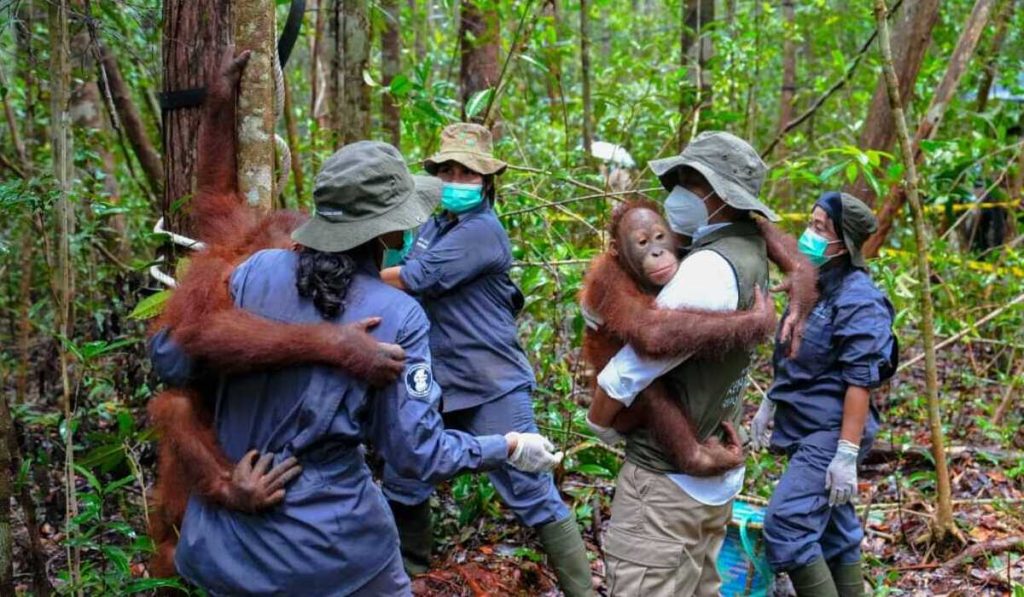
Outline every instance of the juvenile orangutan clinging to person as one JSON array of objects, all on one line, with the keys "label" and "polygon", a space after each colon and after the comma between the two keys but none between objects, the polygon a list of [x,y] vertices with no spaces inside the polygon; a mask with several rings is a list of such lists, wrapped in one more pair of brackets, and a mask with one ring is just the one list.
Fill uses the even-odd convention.
[{"label": "juvenile orangutan clinging to person", "polygon": [[[752,310],[736,312],[658,309],[654,302],[655,295],[677,273],[679,244],[654,202],[632,201],[616,206],[609,225],[610,247],[592,261],[588,269],[580,301],[588,320],[582,356],[597,373],[627,343],[643,354],[656,357],[678,354],[696,354],[711,358],[738,348],[751,349],[772,334],[775,328],[775,306],[763,291],[758,293]],[[650,384],[634,405],[620,412],[594,381],[594,398],[587,422],[605,441],[614,441],[618,432],[627,432],[639,426],[647,427],[670,454],[681,471],[696,476],[718,475],[739,465],[744,458],[737,434],[730,423],[722,423],[725,444],[712,437],[702,444],[679,402],[668,395],[662,383]],[[816,294],[812,269],[798,257],[795,242],[768,222],[759,222],[771,259],[782,266],[795,284],[794,301],[811,305]],[[789,328],[802,326],[802,321],[787,321]]]},{"label": "juvenile orangutan clinging to person", "polygon": [[306,215],[292,211],[276,211],[261,217],[246,205],[237,187],[235,129],[235,90],[249,55],[248,51],[235,58],[230,50],[208,87],[198,141],[197,191],[189,209],[199,239],[208,247],[192,255],[187,270],[153,328],[154,334],[167,334],[208,372],[199,378],[174,379],[175,386],[160,393],[149,403],[149,415],[161,438],[151,533],[157,547],[150,573],[158,577],[174,576],[173,555],[182,518],[191,492],[227,508],[255,512],[282,502],[286,486],[301,470],[293,457],[270,469],[271,455],[260,456],[255,450],[233,465],[217,444],[209,399],[220,375],[307,362],[336,366],[377,386],[393,382],[403,371],[404,352],[399,346],[380,344],[366,332],[378,322],[373,317],[351,325],[277,323],[235,307],[228,290],[228,277],[237,264],[262,248],[292,248],[291,232],[308,219]]}]

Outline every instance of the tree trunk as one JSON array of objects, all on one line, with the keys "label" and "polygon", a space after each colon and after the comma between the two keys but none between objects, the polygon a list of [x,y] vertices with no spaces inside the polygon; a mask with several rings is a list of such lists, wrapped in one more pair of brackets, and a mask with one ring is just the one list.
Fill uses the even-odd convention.
[{"label": "tree trunk", "polygon": [[[467,121],[466,105],[474,94],[496,86],[499,79],[499,52],[500,40],[499,17],[496,8],[480,8],[473,0],[464,0],[461,5],[460,40],[461,57],[460,78],[460,95],[462,103],[462,119]],[[475,122],[483,122],[485,115],[481,110],[471,119]]]},{"label": "tree trunk", "polygon": [[15,448],[9,440],[13,433],[13,425],[7,401],[7,397],[3,395],[0,399],[0,594],[9,595],[16,595],[14,580],[13,553],[14,538],[11,521],[11,506],[13,494],[13,481],[15,474],[12,464],[12,452]]},{"label": "tree trunk", "polygon": [[[218,68],[222,54],[230,41],[231,27],[231,0],[165,0],[163,14],[164,31],[163,52],[164,92],[204,87],[209,76]],[[180,108],[163,112],[164,193],[161,209],[167,229],[191,236],[192,226],[182,205],[193,193],[196,158],[196,141],[199,128],[200,108]]]},{"label": "tree trunk", "polygon": [[161,196],[164,171],[160,155],[154,147],[139,112],[131,98],[131,92],[123,79],[115,57],[107,47],[101,45],[100,52],[101,81],[105,80],[119,120],[135,155],[139,162],[150,188],[157,197]]},{"label": "tree trunk", "polygon": [[[989,18],[995,0],[977,0],[967,23],[964,27],[955,50],[949,61],[944,77],[937,88],[928,108],[920,122],[913,141],[911,159],[919,164],[923,157],[920,148],[921,141],[931,138],[952,100],[959,82],[975,49]],[[879,216],[878,230],[864,244],[864,254],[871,256],[876,255],[891,229],[894,217],[899,213],[906,198],[906,193],[897,187],[889,192]]]},{"label": "tree trunk", "polygon": [[234,16],[235,52],[251,50],[252,54],[242,74],[237,111],[237,130],[238,148],[237,165],[239,190],[246,199],[247,204],[263,213],[269,212],[273,207],[274,187],[275,88],[276,36],[274,4],[260,0],[234,0]]},{"label": "tree trunk", "polygon": [[[795,11],[794,0],[782,0],[782,10],[784,38],[783,45],[783,77],[780,95],[779,119],[776,135],[782,135],[788,123],[792,120],[794,112],[794,100],[796,92],[796,43],[794,38],[796,34]],[[792,194],[792,187],[789,183],[788,177],[782,177],[774,188],[776,198],[788,202]],[[785,159],[787,153],[785,144],[783,144],[778,155],[779,160]]]},{"label": "tree trunk", "polygon": [[[291,168],[296,197],[296,205],[301,207],[304,196],[304,178],[300,156],[295,108],[290,87],[285,78],[284,93],[284,111],[287,141],[291,155]],[[283,189],[279,189],[281,208],[285,207],[283,198],[284,196]]]},{"label": "tree trunk", "polygon": [[792,120],[794,108],[794,98],[796,90],[796,44],[794,39],[795,33],[795,13],[794,0],[782,0],[782,16],[784,21],[783,64],[783,77],[780,98],[779,120],[776,134],[781,134],[788,123]]},{"label": "tree trunk", "polygon": [[1002,0],[1002,5],[997,19],[996,30],[992,37],[989,49],[986,54],[987,58],[976,95],[976,112],[982,112],[986,109],[988,98],[994,79],[996,71],[996,63],[1008,30],[1008,25],[1012,21],[1016,0]]},{"label": "tree trunk", "polygon": [[[400,18],[400,5],[398,0],[383,0],[381,6],[384,16],[385,25],[381,40],[382,74],[382,84],[388,88],[401,69],[400,60],[401,53]],[[401,137],[401,115],[394,96],[390,92],[386,92],[381,96],[382,102],[382,117],[384,128],[388,131],[390,143],[400,149]]]},{"label": "tree trunk", "polygon": [[418,63],[426,59],[426,38],[429,37],[430,21],[433,5],[431,0],[426,1],[426,12],[421,8],[417,0],[408,0],[408,6],[414,29],[414,52]]},{"label": "tree trunk", "polygon": [[[66,0],[50,0],[49,5],[50,66],[51,124],[50,128],[54,180],[57,192],[54,214],[57,228],[56,256],[57,264],[53,285],[56,313],[57,333],[69,339],[73,338],[73,325],[74,269],[71,240],[74,233],[74,210],[70,197],[73,155],[71,145],[69,104],[70,100],[70,48],[68,26],[69,7]],[[74,469],[73,413],[73,393],[68,352],[62,341],[58,346],[62,384],[62,400],[64,424],[64,444],[65,526],[69,579],[72,587],[81,587],[81,548],[70,540],[78,535],[74,520],[78,514],[76,487],[76,473]]]},{"label": "tree trunk", "polygon": [[562,38],[561,11],[557,0],[548,0],[543,6],[543,17],[546,21],[546,25],[552,29],[554,43],[546,45],[541,51],[541,60],[548,70],[548,75],[545,79],[545,86],[548,99],[548,105],[550,121],[552,126],[558,126],[562,119],[561,109],[562,103],[562,54],[559,42]]},{"label": "tree trunk", "polygon": [[583,146],[589,160],[593,138],[592,105],[590,74],[590,45],[589,0],[580,0],[580,32],[581,54],[581,65],[583,113]]},{"label": "tree trunk", "polygon": [[338,109],[333,116],[338,141],[337,146],[369,138],[371,121],[369,87],[364,80],[363,73],[369,66],[370,32],[366,0],[336,0],[336,4],[340,4],[340,11],[336,16],[334,22],[337,26],[335,37],[336,61],[339,61],[340,70],[334,77],[340,77],[337,88],[339,96],[335,98]]},{"label": "tree trunk", "polygon": [[875,14],[879,30],[879,40],[882,56],[884,77],[893,125],[900,147],[905,170],[905,186],[912,208],[916,247],[917,272],[920,285],[918,289],[922,313],[922,333],[926,360],[926,384],[928,404],[928,417],[931,430],[931,446],[936,468],[938,495],[938,505],[932,539],[943,540],[956,533],[952,510],[950,479],[947,464],[939,401],[935,350],[934,309],[931,293],[931,279],[928,261],[928,250],[924,216],[919,195],[916,162],[900,94],[900,85],[895,69],[886,15],[885,0],[875,0]]},{"label": "tree trunk", "polygon": [[[894,42],[894,63],[900,84],[900,96],[908,106],[912,100],[912,91],[925,55],[930,44],[932,31],[939,18],[939,0],[920,0],[916,2],[904,2],[901,7]],[[884,78],[878,83],[857,145],[863,150],[890,151],[895,137]],[[859,179],[856,183],[846,186],[845,191],[863,200],[872,207],[877,199],[866,181]]]},{"label": "tree trunk", "polygon": [[679,109],[680,115],[680,127],[677,133],[679,151],[683,149],[691,136],[686,129],[688,123],[693,123],[691,128],[694,132],[699,122],[699,114],[704,105],[709,105],[711,100],[711,79],[706,67],[712,52],[711,38],[706,34],[706,29],[714,21],[714,0],[686,0],[682,5],[682,22],[680,42],[680,64],[691,76],[696,94],[694,98],[687,86],[681,84],[681,92]]}]

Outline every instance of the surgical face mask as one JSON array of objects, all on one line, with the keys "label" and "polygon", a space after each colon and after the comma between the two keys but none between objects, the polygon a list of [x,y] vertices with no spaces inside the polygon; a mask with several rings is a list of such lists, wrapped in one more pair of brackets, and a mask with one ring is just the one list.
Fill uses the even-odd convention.
[{"label": "surgical face mask", "polygon": [[808,227],[801,236],[798,242],[798,247],[801,252],[808,257],[812,264],[816,267],[820,267],[826,263],[831,257],[826,255],[829,245],[843,242],[840,240],[830,241]]},{"label": "surgical face mask", "polygon": [[470,210],[479,205],[483,201],[482,184],[473,184],[453,183],[445,182],[442,188],[441,204],[444,209],[456,214],[460,214]]},{"label": "surgical face mask", "polygon": [[705,202],[715,192],[713,191],[702,197],[683,187],[677,185],[665,200],[665,209],[670,228],[676,233],[692,237],[700,227],[707,225],[710,218],[724,208],[724,204],[713,214],[708,214]]},{"label": "surgical face mask", "polygon": [[416,237],[416,235],[413,230],[406,230],[403,234],[403,246],[399,249],[394,249],[385,247],[382,267],[386,268],[400,265],[411,250]]}]

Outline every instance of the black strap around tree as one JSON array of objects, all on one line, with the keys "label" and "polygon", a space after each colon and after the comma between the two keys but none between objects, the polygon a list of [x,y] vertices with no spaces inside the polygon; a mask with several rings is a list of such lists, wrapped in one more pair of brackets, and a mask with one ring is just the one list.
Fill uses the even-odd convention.
[{"label": "black strap around tree", "polygon": [[[277,45],[278,59],[283,69],[288,60],[300,33],[306,4],[305,0],[292,0],[285,26]],[[192,108],[200,106],[205,98],[206,92],[206,87],[195,88],[157,93],[160,106],[163,112],[186,108]]]}]

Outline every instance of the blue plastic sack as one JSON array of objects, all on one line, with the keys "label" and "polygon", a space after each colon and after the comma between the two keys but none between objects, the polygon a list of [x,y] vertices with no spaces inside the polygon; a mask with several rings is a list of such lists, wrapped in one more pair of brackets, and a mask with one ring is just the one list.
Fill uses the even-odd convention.
[{"label": "blue plastic sack", "polygon": [[773,575],[766,559],[763,535],[764,511],[762,507],[738,499],[734,501],[732,519],[727,531],[725,540],[717,561],[717,568],[722,579],[721,596],[742,596],[765,597],[769,594],[773,581]]}]

